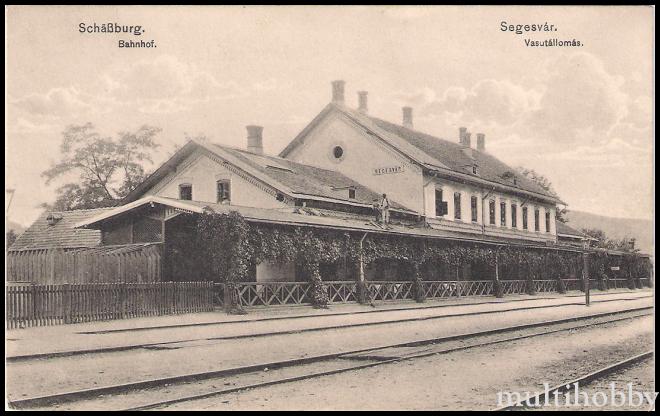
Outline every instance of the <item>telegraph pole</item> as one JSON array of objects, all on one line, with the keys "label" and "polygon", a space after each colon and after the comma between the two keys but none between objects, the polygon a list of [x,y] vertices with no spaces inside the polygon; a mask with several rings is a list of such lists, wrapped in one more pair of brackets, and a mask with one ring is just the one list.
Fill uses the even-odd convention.
[{"label": "telegraph pole", "polygon": [[585,305],[590,307],[590,286],[589,282],[588,259],[588,254],[584,251],[582,255],[583,261],[583,268],[582,273],[583,281],[583,285],[585,293]]},{"label": "telegraph pole", "polygon": [[6,193],[10,194],[10,196],[8,204],[6,208],[6,226],[8,225],[9,221],[9,210],[14,196],[15,190],[16,189],[8,188],[6,189]]}]

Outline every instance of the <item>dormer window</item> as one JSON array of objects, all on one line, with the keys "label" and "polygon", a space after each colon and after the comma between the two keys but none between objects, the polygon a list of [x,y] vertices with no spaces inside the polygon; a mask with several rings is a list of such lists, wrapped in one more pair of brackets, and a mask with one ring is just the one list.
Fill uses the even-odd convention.
[{"label": "dormer window", "polygon": [[192,185],[190,184],[180,184],[179,187],[179,199],[182,200],[192,200]]},{"label": "dormer window", "polygon": [[350,199],[355,199],[356,197],[356,190],[353,188],[349,188],[348,192],[349,198]]},{"label": "dormer window", "polygon": [[472,169],[472,173],[476,175],[478,174],[478,167],[477,165],[473,165]]},{"label": "dormer window", "polygon": [[231,189],[229,180],[218,180],[216,184],[217,196],[217,203],[224,204],[229,204],[231,199]]},{"label": "dormer window", "polygon": [[53,226],[63,218],[61,214],[51,213],[49,213],[46,219],[49,226]]}]

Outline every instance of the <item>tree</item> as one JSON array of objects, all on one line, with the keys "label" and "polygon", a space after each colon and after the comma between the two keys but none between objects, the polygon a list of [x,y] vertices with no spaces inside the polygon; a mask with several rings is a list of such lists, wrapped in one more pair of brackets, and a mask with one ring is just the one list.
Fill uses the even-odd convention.
[{"label": "tree", "polygon": [[609,238],[602,229],[592,228],[582,228],[581,231],[585,234],[597,240],[596,246],[600,248],[630,252],[636,252],[640,251],[638,248],[631,249],[630,245],[631,237],[626,236],[620,239],[613,238]]},{"label": "tree", "polygon": [[8,249],[11,247],[18,237],[18,236],[14,230],[12,229],[10,229],[6,234],[6,248]]},{"label": "tree", "polygon": [[115,138],[101,136],[90,122],[79,126],[68,126],[63,133],[63,140],[60,147],[63,159],[42,173],[47,185],[56,179],[65,177],[71,181],[57,188],[57,198],[53,204],[41,204],[45,207],[58,210],[85,209],[112,206],[131,191],[146,178],[143,162],[152,162],[151,152],[159,146],[154,139],[161,129],[144,125],[134,132],[121,131]]},{"label": "tree", "polygon": [[[525,168],[519,165],[516,170],[522,175],[528,179],[534,182],[542,188],[547,192],[557,198],[559,198],[558,194],[554,189],[550,180],[543,175],[539,173],[532,169]],[[565,206],[562,208],[557,207],[556,212],[556,220],[566,224],[569,221],[566,217],[568,211]]]}]

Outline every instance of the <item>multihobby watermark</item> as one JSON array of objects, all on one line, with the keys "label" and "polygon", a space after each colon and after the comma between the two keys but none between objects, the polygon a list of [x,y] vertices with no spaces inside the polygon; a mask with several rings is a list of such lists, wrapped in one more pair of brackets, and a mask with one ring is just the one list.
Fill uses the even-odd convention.
[{"label": "multihobby watermark", "polygon": [[619,407],[632,407],[636,408],[644,406],[654,409],[658,392],[640,392],[633,389],[632,383],[627,383],[626,388],[618,390],[615,382],[610,383],[609,388],[603,391],[589,392],[580,389],[578,382],[565,385],[563,389],[552,389],[548,383],[543,383],[544,391],[538,392],[497,392],[497,405],[501,407],[519,405],[525,407],[539,407],[543,406],[566,407],[602,407],[606,406]]}]

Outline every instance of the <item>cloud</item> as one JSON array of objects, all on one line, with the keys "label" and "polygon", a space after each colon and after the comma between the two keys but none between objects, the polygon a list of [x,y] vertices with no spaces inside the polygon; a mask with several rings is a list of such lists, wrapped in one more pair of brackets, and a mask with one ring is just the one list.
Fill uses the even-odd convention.
[{"label": "cloud", "polygon": [[[538,104],[540,93],[532,89],[526,89],[521,86],[506,80],[484,79],[476,83],[469,89],[454,86],[449,88],[437,99],[429,100],[427,104],[422,106],[420,114],[427,117],[441,117],[451,114],[458,117],[461,122],[474,125],[490,126],[494,124],[500,126],[508,126],[518,123],[528,115]],[[434,97],[432,93],[427,93],[426,97]]]},{"label": "cloud", "polygon": [[575,53],[567,55],[562,55],[546,62],[544,70],[537,74],[534,80],[524,85],[508,80],[482,79],[467,87],[453,86],[440,93],[426,87],[410,95],[399,94],[398,98],[418,107],[421,118],[431,119],[447,128],[454,129],[458,126],[466,126],[472,131],[483,130],[509,148],[513,136],[523,137],[525,141],[550,152],[559,152],[578,143],[588,143],[592,147],[606,146],[616,138],[637,148],[649,150],[652,119],[652,99],[647,96],[631,97],[624,92],[624,79],[608,72],[600,59],[588,53]]},{"label": "cloud", "polygon": [[649,130],[651,126],[653,118],[653,101],[651,97],[647,96],[640,96],[629,103],[626,116],[622,120],[623,123],[630,123],[634,128],[638,129]]},{"label": "cloud", "polygon": [[72,114],[89,111],[92,107],[89,101],[91,97],[83,93],[77,87],[71,86],[64,88],[54,88],[43,94],[30,94],[20,98],[10,100],[10,104],[30,115],[37,117],[60,117]]},{"label": "cloud", "polygon": [[540,136],[558,143],[570,143],[577,139],[577,135],[580,131],[589,130],[593,133],[593,139],[600,141],[607,140],[606,135],[627,113],[627,95],[622,92],[623,79],[608,73],[599,59],[589,53],[577,53],[567,56],[562,56],[548,63],[546,68],[544,92],[540,99],[539,108],[531,114],[529,126]]},{"label": "cloud", "polygon": [[221,82],[210,73],[199,69],[195,65],[183,62],[172,56],[162,55],[152,60],[143,60],[136,62],[128,67],[119,69],[103,76],[102,81],[112,97],[121,102],[128,103],[135,103],[141,112],[176,112],[190,109],[191,105],[214,100],[234,98],[245,94],[238,84],[231,81]]}]

